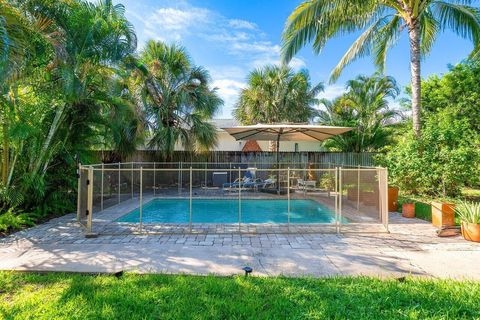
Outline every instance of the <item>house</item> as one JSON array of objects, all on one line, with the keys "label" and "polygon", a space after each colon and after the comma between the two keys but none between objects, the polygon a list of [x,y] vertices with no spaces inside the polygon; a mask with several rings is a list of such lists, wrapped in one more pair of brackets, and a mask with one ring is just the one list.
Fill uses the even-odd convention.
[{"label": "house", "polygon": [[[218,141],[216,146],[210,151],[242,151],[246,152],[259,151],[271,151],[269,141],[256,141],[256,144],[253,140],[241,141],[237,141],[229,134],[220,128],[233,127],[240,124],[234,119],[212,119],[211,123],[217,127],[217,137]],[[320,142],[302,141],[295,142],[291,141],[282,141],[280,144],[280,151],[285,152],[308,152],[323,151],[323,149]],[[175,149],[177,151],[184,151],[183,147],[178,143]]]}]

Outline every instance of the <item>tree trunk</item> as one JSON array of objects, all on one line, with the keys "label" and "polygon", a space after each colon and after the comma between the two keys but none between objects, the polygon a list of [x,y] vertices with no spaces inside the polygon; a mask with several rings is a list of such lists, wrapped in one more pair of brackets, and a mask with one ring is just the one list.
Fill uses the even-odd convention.
[{"label": "tree trunk", "polygon": [[420,31],[417,23],[414,23],[414,27],[409,27],[410,53],[411,84],[412,96],[412,111],[413,129],[415,134],[418,139],[421,135],[421,73],[420,59],[421,55],[420,48]]}]

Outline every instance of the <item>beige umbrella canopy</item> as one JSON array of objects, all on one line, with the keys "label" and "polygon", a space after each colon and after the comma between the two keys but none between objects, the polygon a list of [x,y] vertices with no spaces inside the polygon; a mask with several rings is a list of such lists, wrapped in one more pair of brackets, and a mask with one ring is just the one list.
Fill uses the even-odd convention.
[{"label": "beige umbrella canopy", "polygon": [[270,125],[260,124],[256,125],[244,126],[238,126],[227,128],[222,128],[235,138],[237,140],[250,140],[273,141],[298,141],[322,141],[332,137],[353,130],[349,127],[322,126],[316,125],[290,124],[274,124]]},{"label": "beige umbrella canopy", "polygon": [[322,141],[335,136],[353,130],[349,127],[343,127],[325,126],[301,124],[273,124],[269,125],[265,124],[256,124],[258,125],[242,126],[238,126],[226,128],[222,128],[237,140],[249,140],[272,141],[277,141],[277,169],[279,164],[279,147],[280,141]]}]

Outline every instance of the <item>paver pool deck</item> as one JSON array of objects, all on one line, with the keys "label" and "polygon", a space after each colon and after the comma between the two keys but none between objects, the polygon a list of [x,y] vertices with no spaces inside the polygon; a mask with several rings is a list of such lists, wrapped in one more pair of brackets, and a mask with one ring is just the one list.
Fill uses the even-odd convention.
[{"label": "paver pool deck", "polygon": [[480,279],[480,244],[465,241],[459,236],[451,238],[438,238],[431,224],[417,219],[405,219],[397,214],[390,214],[390,233],[306,234],[225,234],[132,235],[110,235],[87,240],[72,213],[24,231],[16,233],[0,240],[0,270],[56,271],[100,273],[107,272],[130,271],[148,273],[173,273],[229,275],[242,273],[241,267],[248,265],[253,267],[255,275],[316,276],[353,275],[371,275],[383,277],[406,275],[463,279]]}]

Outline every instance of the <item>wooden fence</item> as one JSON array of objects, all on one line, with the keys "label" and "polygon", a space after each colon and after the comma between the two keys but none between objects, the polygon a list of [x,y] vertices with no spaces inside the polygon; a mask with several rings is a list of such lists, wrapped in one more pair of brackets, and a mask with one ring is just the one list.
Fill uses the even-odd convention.
[{"label": "wooden fence", "polygon": [[[133,155],[124,159],[118,159],[112,152],[106,151],[95,151],[94,157],[100,162],[116,162],[120,161],[125,162],[181,162],[185,163],[194,162],[221,163],[246,163],[271,164],[276,162],[276,152],[256,152],[214,151],[203,153],[195,153],[183,151],[175,151],[172,156],[167,159],[160,152],[143,150],[135,152]],[[336,164],[344,166],[375,166],[375,156],[379,154],[373,152],[357,153],[328,152],[280,152],[280,163],[323,163]]]}]

